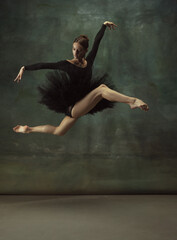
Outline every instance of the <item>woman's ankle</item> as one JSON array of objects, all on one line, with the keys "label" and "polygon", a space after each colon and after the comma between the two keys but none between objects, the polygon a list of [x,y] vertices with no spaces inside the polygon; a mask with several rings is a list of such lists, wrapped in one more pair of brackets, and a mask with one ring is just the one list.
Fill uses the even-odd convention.
[{"label": "woman's ankle", "polygon": [[28,125],[28,130],[30,134],[32,131],[32,127],[29,127]]},{"label": "woman's ankle", "polygon": [[130,100],[128,104],[131,105],[135,103],[137,98],[131,97],[130,96]]}]

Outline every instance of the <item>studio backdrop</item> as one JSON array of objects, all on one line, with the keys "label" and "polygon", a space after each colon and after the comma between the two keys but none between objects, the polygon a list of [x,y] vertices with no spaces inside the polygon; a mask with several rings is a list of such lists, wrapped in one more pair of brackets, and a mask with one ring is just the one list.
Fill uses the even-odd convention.
[{"label": "studio backdrop", "polygon": [[[43,0],[19,1],[7,0],[0,3],[0,28],[1,36],[0,40],[1,52],[0,69],[1,77],[0,94],[1,100],[0,137],[0,194],[110,194],[133,193],[175,193],[177,189],[177,153],[176,149],[177,135],[177,107],[176,103],[177,97],[177,65],[177,5],[175,0],[170,1],[160,0],[104,0],[71,0]],[[106,29],[94,63],[93,74],[100,74],[108,73],[119,92],[134,97],[142,99],[149,105],[150,111],[144,112],[139,109],[131,110],[127,104],[117,103],[114,109],[107,109],[94,115],[88,115],[81,117],[73,127],[63,136],[38,133],[23,134],[14,132],[12,128],[18,124],[33,126],[49,124],[57,127],[65,116],[49,110],[45,106],[38,103],[39,97],[37,86],[44,83],[46,79],[46,73],[50,70],[25,71],[19,84],[13,81],[22,66],[42,62],[55,62],[66,59],[72,59],[72,45],[74,38],[81,34],[86,34],[90,40],[89,51],[96,35],[104,21],[111,21],[119,26],[114,30]]]}]

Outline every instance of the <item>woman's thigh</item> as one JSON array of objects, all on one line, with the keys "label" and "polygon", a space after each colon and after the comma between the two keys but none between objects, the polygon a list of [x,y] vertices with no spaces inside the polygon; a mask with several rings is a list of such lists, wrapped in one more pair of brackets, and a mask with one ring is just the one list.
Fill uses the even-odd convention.
[{"label": "woman's thigh", "polygon": [[103,84],[101,85],[90,92],[82,99],[76,103],[72,109],[71,113],[72,117],[77,118],[82,116],[89,112],[91,109],[95,107],[98,102],[102,100],[102,95],[103,87],[107,87]]}]

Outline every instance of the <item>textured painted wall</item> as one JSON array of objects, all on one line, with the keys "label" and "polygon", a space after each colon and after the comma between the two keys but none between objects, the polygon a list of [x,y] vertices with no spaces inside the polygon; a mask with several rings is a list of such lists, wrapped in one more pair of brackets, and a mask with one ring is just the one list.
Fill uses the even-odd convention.
[{"label": "textured painted wall", "polygon": [[[19,1],[7,0],[0,3],[1,60],[0,64],[1,72],[1,110],[0,127],[1,131],[0,148],[0,193],[11,194],[32,193],[67,194],[80,193],[84,194],[129,193],[174,193],[177,189],[177,164],[176,153],[177,131],[176,127],[177,113],[176,102],[177,98],[176,85],[177,70],[176,66],[177,58],[177,5],[176,1],[154,0],[147,1],[143,0],[96,0],[85,1],[81,0],[52,1],[44,0]],[[21,66],[41,62],[52,62],[72,58],[71,48],[73,39],[80,34],[87,34],[90,39],[90,47],[102,23],[107,20],[114,22],[120,26],[115,32],[107,29],[100,45],[93,71],[95,73],[108,72],[120,92],[143,99],[150,107],[150,111],[146,113],[138,109],[132,110],[125,104],[117,104],[113,110],[109,109],[92,116],[85,116],[79,119],[75,126],[64,136],[60,137],[41,133],[19,134],[13,132],[12,128],[18,124],[32,126],[48,124],[58,125],[64,116],[51,111],[37,102],[39,97],[37,90],[37,86],[45,81],[45,73],[49,70],[31,71],[26,71],[20,84],[13,82]]]}]

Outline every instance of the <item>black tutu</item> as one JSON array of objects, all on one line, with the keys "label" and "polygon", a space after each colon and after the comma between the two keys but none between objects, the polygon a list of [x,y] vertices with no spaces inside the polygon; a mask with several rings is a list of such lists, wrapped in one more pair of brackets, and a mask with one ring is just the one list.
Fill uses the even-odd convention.
[{"label": "black tutu", "polygon": [[[40,93],[41,98],[38,102],[45,105],[50,109],[58,113],[63,113],[67,115],[69,106],[73,106],[76,102],[82,99],[87,94],[91,91],[96,88],[101,84],[105,84],[110,88],[116,90],[116,88],[109,78],[107,72],[102,76],[92,77],[92,79],[77,79],[71,78],[66,72],[59,70],[55,71],[46,73],[47,80],[46,84],[37,87]],[[116,102],[111,102],[103,98],[93,109],[86,114],[93,114],[99,111],[101,111],[107,108],[113,108]]]}]

